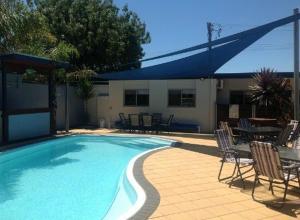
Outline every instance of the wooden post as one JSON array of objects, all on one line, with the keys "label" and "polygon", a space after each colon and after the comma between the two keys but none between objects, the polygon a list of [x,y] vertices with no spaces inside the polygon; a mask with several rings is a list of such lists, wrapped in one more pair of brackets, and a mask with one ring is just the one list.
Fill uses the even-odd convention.
[{"label": "wooden post", "polygon": [[2,82],[2,141],[4,144],[8,142],[8,135],[9,137],[8,130],[8,123],[7,106],[7,74],[5,68],[5,66],[3,60],[1,60],[1,64]]},{"label": "wooden post", "polygon": [[294,9],[295,20],[294,23],[294,118],[295,120],[299,120],[299,25],[298,16],[297,18],[299,11],[297,7],[296,9]]}]

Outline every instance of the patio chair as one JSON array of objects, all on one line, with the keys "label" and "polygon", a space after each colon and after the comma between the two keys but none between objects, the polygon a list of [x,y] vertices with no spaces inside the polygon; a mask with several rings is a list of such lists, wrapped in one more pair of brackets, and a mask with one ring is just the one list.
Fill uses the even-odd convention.
[{"label": "patio chair", "polygon": [[167,121],[161,123],[160,126],[161,130],[166,130],[164,131],[170,132],[170,130],[174,116],[174,114],[171,114],[168,119]]},{"label": "patio chair", "polygon": [[288,124],[285,128],[279,135],[276,141],[275,140],[275,145],[278,146],[287,147],[287,144],[290,137],[292,133],[294,126],[293,124]]},{"label": "patio chair", "polygon": [[119,117],[121,122],[121,129],[124,130],[128,129],[129,127],[129,119],[126,119],[125,114],[123,113],[119,113]]},{"label": "patio chair", "polygon": [[249,119],[245,118],[240,118],[238,123],[238,127],[243,128],[248,128],[252,127],[251,123],[250,123]]},{"label": "patio chair", "polygon": [[290,124],[294,126],[293,127],[291,134],[289,138],[289,141],[293,142],[294,141],[297,139],[298,139],[300,132],[300,124],[299,122],[295,120],[291,120]]},{"label": "patio chair", "polygon": [[138,114],[129,114],[129,126],[130,132],[137,131],[135,130],[140,130],[141,126],[140,125],[140,118]]},{"label": "patio chair", "polygon": [[143,123],[142,120],[143,115],[149,115],[149,113],[145,112],[141,112],[137,115],[139,115],[139,122],[141,127]]},{"label": "patio chair", "polygon": [[230,126],[229,128],[228,122],[220,121],[220,129],[222,129],[226,131],[229,135],[229,140],[231,145],[234,145],[238,143],[239,139],[240,136],[238,135],[233,134],[233,132],[231,128]]},{"label": "patio chair", "polygon": [[297,120],[290,120],[290,124],[298,124],[300,122]]},{"label": "patio chair", "polygon": [[153,128],[156,132],[157,133],[158,133],[160,125],[162,121],[162,114],[160,113],[153,113],[152,116],[152,120]]},{"label": "patio chair", "polygon": [[297,138],[297,139],[292,142],[292,148],[295,149],[299,149],[300,151],[300,137]]},{"label": "patio chair", "polygon": [[[287,166],[283,166],[280,158],[278,150],[275,146],[270,143],[254,141],[250,143],[250,148],[254,162],[255,178],[252,191],[252,196],[255,201],[254,194],[257,182],[261,179],[261,180],[265,180],[270,182],[269,188],[274,195],[273,187],[273,183],[280,184],[284,184],[285,186],[283,199],[283,203],[285,200],[289,181],[297,178],[300,185],[299,170],[299,165],[295,164],[291,164]],[[267,177],[267,179],[260,178],[262,176]],[[291,174],[293,170],[295,174]]]},{"label": "patio chair", "polygon": [[142,128],[144,132],[153,130],[152,117],[152,115],[142,115]]},{"label": "patio chair", "polygon": [[[243,179],[243,175],[251,171],[253,168],[252,163],[253,165],[253,160],[251,159],[245,158],[241,158],[238,153],[230,148],[231,146],[229,139],[229,136],[226,130],[220,129],[215,131],[217,132],[216,133],[218,148],[221,158],[221,166],[219,171],[218,178],[219,181],[231,178],[230,186],[231,186],[234,180],[238,178],[242,181],[243,185],[243,188],[245,188],[244,180]],[[221,175],[224,164],[225,163],[234,163],[235,165],[234,170],[231,176],[227,177],[221,179]],[[247,168],[245,167],[249,167],[251,168],[242,173],[241,170],[243,168]],[[234,176],[237,169],[237,173],[235,177]]]},{"label": "patio chair", "polygon": [[[247,129],[253,126],[251,124],[249,120],[250,119],[245,118],[240,118],[237,124],[239,128],[243,128]],[[249,138],[245,133],[241,133],[239,139],[241,141],[245,143],[248,143],[249,142]]]}]

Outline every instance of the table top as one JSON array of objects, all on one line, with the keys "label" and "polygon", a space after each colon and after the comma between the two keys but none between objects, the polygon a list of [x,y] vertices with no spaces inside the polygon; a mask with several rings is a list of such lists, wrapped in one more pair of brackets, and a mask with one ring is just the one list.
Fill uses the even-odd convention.
[{"label": "table top", "polygon": [[276,123],[277,119],[273,118],[249,118],[250,121],[265,122],[265,121],[270,122],[274,122],[275,121]]},{"label": "table top", "polygon": [[[300,149],[296,149],[285,147],[278,147],[279,153],[281,159],[297,161],[298,162],[300,162]],[[251,152],[249,144],[242,144],[238,145],[234,145],[230,148],[237,151],[246,152],[250,153]]]},{"label": "table top", "polygon": [[248,133],[257,134],[274,133],[279,133],[281,132],[281,128],[268,126],[263,126],[265,127],[252,127],[246,128],[234,127],[233,129],[239,132],[243,132]]}]

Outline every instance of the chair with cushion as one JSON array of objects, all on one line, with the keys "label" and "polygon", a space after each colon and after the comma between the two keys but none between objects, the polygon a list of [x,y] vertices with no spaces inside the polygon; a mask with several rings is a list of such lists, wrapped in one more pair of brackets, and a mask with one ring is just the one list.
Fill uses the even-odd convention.
[{"label": "chair with cushion", "polygon": [[[289,181],[292,179],[298,178],[299,183],[300,185],[299,172],[299,165],[295,164],[291,164],[287,166],[283,166],[281,161],[277,147],[276,147],[270,143],[254,141],[250,143],[251,154],[254,161],[255,178],[252,191],[252,196],[255,201],[254,194],[256,185],[260,179],[265,180],[270,182],[269,188],[274,195],[273,187],[273,183],[280,184],[284,184],[285,186],[284,192],[283,201],[285,201]],[[268,178],[261,178],[262,176]]]},{"label": "chair with cushion", "polygon": [[[241,158],[238,153],[230,148],[231,146],[228,133],[224,130],[222,129],[218,129],[220,130],[216,130],[216,133],[218,148],[221,158],[221,165],[218,176],[218,180],[220,181],[226,179],[232,178],[231,180],[230,187],[231,185],[235,179],[240,178],[243,184],[244,189],[245,187],[244,181],[243,179],[243,175],[251,171],[253,167],[252,165],[254,160],[246,158]],[[221,179],[221,175],[224,163],[232,163],[236,166],[234,166],[234,170],[231,176]],[[249,169],[242,173],[241,168],[251,167]],[[234,177],[236,170],[237,170],[236,176]]]}]

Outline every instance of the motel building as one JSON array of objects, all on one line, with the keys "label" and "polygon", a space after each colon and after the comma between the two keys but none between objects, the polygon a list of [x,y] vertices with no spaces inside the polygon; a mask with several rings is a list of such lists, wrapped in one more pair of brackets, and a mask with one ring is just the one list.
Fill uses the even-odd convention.
[{"label": "motel building", "polygon": [[[99,74],[98,78],[101,80],[106,80],[106,85],[96,85],[96,91],[97,97],[90,100],[88,106],[90,118],[90,123],[99,124],[99,121],[105,122],[106,127],[114,127],[119,120],[119,113],[129,114],[146,113],[161,113],[164,118],[168,118],[170,114],[174,114],[173,128],[178,131],[188,131],[204,133],[212,133],[217,126],[219,121],[224,120],[234,121],[239,118],[261,117],[262,115],[251,102],[249,87],[254,84],[252,78],[255,73],[216,73],[218,69],[249,46],[276,28],[289,23],[297,21],[299,19],[298,15],[293,15],[261,26],[196,46],[156,57],[143,60],[141,61],[146,61],[168,57],[189,52],[193,52],[195,54],[183,58],[160,64],[137,69],[111,73]],[[293,77],[293,73],[289,72],[280,72],[276,74],[289,79],[292,88],[294,84]],[[297,47],[297,37],[295,37],[295,51],[300,50]]]},{"label": "motel building", "polygon": [[[261,117],[255,106],[251,104],[249,86],[253,85],[252,77],[255,73],[221,73],[214,74],[214,78],[186,79],[163,79],[159,80],[155,79],[151,80],[111,80],[105,85],[95,85],[95,89],[97,96],[88,101],[88,109],[90,116],[90,123],[96,124],[103,120],[105,121],[105,127],[114,127],[116,122],[120,120],[119,113],[129,114],[148,113],[162,113],[163,118],[167,119],[169,115],[174,114],[174,119],[173,123],[174,130],[207,133],[213,133],[217,126],[219,121],[224,120],[232,120],[244,117],[248,118],[255,117]],[[284,78],[288,78],[292,86],[293,84],[293,73],[285,72],[276,73]]]},{"label": "motel building", "polygon": [[[249,102],[249,86],[253,84],[252,78],[255,73],[216,73],[219,68],[259,39],[276,28],[299,20],[299,13],[261,26],[189,48],[141,61],[147,61],[191,52],[194,54],[183,58],[160,64],[143,68],[112,73],[98,74],[95,80],[95,97],[88,101],[89,124],[102,127],[115,128],[119,119],[119,113],[129,114],[144,113],[161,113],[163,118],[167,119],[170,115],[174,114],[172,130],[177,131],[207,133],[212,133],[221,120],[234,120],[244,117],[261,117],[260,112]],[[58,68],[63,68],[67,70],[72,67],[66,63],[57,62],[44,58],[21,54],[0,54],[1,90],[0,100],[2,104],[0,126],[1,130],[0,137],[2,143],[6,143],[55,134],[57,130],[65,130],[69,127],[77,127],[85,124],[84,119],[84,103],[75,94],[76,88],[70,84],[68,91],[66,85],[54,85],[53,71]],[[44,84],[32,83],[24,80],[24,74],[28,69],[32,69],[47,76]],[[292,88],[294,84],[292,72],[280,72],[276,74],[289,79]],[[295,51],[299,51],[299,48],[295,47]],[[19,125],[30,125],[31,129],[26,126]]]}]

